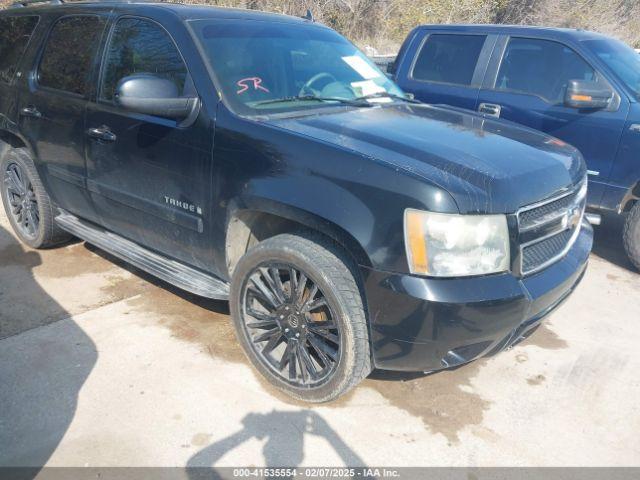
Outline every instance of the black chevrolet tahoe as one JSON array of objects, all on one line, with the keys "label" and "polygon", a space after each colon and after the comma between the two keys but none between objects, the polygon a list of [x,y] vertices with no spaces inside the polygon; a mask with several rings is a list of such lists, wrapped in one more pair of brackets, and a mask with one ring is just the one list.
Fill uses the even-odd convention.
[{"label": "black chevrolet tahoe", "polygon": [[346,392],[375,369],[429,371],[454,367],[508,347],[530,334],[574,289],[583,276],[592,244],[592,228],[585,222],[586,170],[580,152],[562,141],[524,127],[453,108],[422,104],[409,98],[352,44],[335,32],[310,20],[250,11],[160,3],[98,2],[60,3],[20,2],[0,14],[0,135],[4,148],[0,163],[1,193],[6,213],[18,237],[32,248],[47,248],[76,236],[171,284],[201,296],[228,301],[240,343],[253,364],[270,382],[294,397],[311,402],[329,401]]}]

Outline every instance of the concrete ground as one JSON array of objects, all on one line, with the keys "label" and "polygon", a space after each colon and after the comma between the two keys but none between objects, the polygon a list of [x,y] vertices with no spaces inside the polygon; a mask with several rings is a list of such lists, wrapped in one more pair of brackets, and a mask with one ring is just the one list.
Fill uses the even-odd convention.
[{"label": "concrete ground", "polygon": [[91,246],[79,243],[48,251],[33,251],[17,243],[2,213],[0,227],[0,465],[101,466],[244,466],[248,465],[503,466],[640,466],[640,274],[634,272],[622,253],[617,225],[599,229],[587,276],[575,294],[529,340],[493,358],[479,361],[451,372],[410,376],[376,372],[344,400],[309,409],[275,392],[255,375],[236,342],[225,303],[210,302],[185,294],[132,269]]}]

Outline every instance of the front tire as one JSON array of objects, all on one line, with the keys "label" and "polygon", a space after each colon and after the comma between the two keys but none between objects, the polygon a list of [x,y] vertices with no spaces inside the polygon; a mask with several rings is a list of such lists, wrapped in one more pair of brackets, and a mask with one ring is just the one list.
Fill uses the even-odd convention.
[{"label": "front tire", "polygon": [[284,234],[263,241],[246,253],[237,264],[233,276],[230,295],[230,307],[238,338],[247,356],[259,372],[273,385],[296,399],[308,402],[326,402],[334,399],[351,389],[371,372],[369,341],[362,296],[347,260],[328,242],[296,235]]},{"label": "front tire", "polygon": [[637,201],[627,216],[624,226],[623,233],[623,241],[626,252],[630,260],[639,271],[640,269],[640,201]]},{"label": "front tire", "polygon": [[14,231],[21,241],[31,247],[36,249],[50,247],[67,241],[72,237],[56,225],[54,219],[56,212],[54,205],[45,190],[29,153],[25,148],[8,149],[0,160],[0,192],[6,213]]}]

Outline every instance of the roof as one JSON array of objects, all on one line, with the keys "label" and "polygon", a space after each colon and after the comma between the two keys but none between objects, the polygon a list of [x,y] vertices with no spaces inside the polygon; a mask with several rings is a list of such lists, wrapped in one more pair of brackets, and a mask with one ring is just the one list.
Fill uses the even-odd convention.
[{"label": "roof", "polygon": [[579,29],[536,26],[513,25],[475,24],[448,24],[446,25],[438,24],[432,25],[423,25],[418,28],[425,29],[452,30],[457,32],[480,33],[511,35],[533,35],[559,39],[570,39],[578,41],[590,39],[603,38],[610,38],[605,35],[591,31]]},{"label": "roof", "polygon": [[6,10],[4,12],[18,13],[27,12],[58,12],[66,10],[102,10],[112,8],[116,8],[120,10],[134,10],[159,9],[171,11],[183,19],[218,18],[256,20],[292,23],[311,23],[310,21],[302,18],[279,14],[246,9],[184,4],[158,1],[130,0],[104,0],[102,1],[75,1],[63,3],[44,2],[30,4],[26,7]]}]

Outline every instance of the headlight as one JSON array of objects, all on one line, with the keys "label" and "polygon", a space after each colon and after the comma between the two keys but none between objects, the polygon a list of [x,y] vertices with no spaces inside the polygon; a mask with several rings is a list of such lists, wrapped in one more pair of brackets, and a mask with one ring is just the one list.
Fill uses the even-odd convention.
[{"label": "headlight", "polygon": [[406,208],[404,222],[405,242],[411,273],[441,277],[450,277],[479,275],[500,272],[508,270],[510,261],[508,228],[505,215],[463,215],[434,213]]}]

